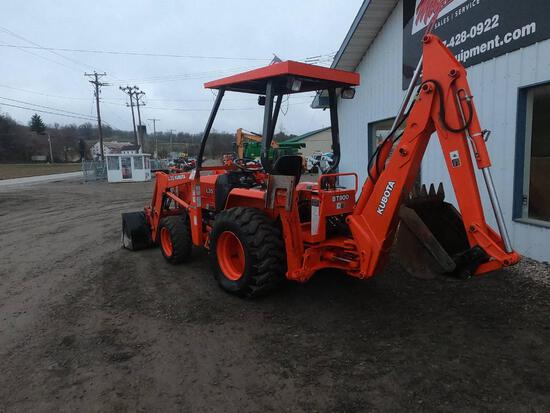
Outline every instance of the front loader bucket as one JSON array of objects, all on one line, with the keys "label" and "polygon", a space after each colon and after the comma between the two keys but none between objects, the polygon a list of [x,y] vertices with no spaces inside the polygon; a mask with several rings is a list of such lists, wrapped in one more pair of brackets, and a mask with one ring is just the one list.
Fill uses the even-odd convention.
[{"label": "front loader bucket", "polygon": [[470,248],[461,215],[452,204],[443,201],[445,196],[441,183],[436,191],[432,183],[428,192],[424,184],[419,193],[413,193],[410,199],[406,201],[399,211],[400,223],[395,245],[395,251],[400,262],[407,271],[417,278],[431,279],[440,274],[446,274],[462,278],[471,274],[480,263],[487,259],[484,252],[478,248]]},{"label": "front loader bucket", "polygon": [[123,247],[130,250],[138,250],[148,248],[153,246],[150,227],[144,212],[134,212],[130,213],[122,213],[122,236],[121,238]]}]

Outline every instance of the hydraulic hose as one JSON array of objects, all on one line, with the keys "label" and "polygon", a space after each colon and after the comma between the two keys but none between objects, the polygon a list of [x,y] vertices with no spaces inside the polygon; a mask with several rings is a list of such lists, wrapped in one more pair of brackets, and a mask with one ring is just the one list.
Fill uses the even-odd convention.
[{"label": "hydraulic hose", "polygon": [[447,130],[454,133],[458,133],[466,131],[469,127],[473,119],[474,112],[472,103],[471,99],[466,99],[468,110],[468,117],[463,127],[455,128],[451,127],[447,122],[446,117],[445,104],[443,92],[441,85],[435,80],[430,79],[423,81],[422,85],[429,83],[433,84],[438,94],[439,98],[439,103],[440,107],[439,116],[442,123]]}]

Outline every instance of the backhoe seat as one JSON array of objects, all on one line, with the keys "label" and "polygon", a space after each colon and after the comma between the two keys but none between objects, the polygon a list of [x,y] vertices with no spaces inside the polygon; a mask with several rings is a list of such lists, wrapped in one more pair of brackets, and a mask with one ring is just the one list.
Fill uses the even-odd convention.
[{"label": "backhoe seat", "polygon": [[273,166],[273,175],[295,176],[295,184],[299,183],[302,172],[303,165],[302,164],[302,157],[298,155],[284,155],[277,158]]}]

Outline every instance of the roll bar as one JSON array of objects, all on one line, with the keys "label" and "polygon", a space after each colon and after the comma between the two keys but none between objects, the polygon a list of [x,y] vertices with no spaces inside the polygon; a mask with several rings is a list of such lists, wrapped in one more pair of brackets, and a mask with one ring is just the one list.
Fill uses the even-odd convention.
[{"label": "roll bar", "polygon": [[[273,80],[269,80],[266,85],[266,95],[264,113],[263,129],[261,147],[261,162],[266,172],[273,173],[273,166],[269,156],[269,152],[273,138],[282,102],[283,94],[281,93],[275,94],[275,86]],[[336,88],[328,88],[330,114],[333,157],[333,164],[328,174],[337,170],[341,157],[337,108]],[[216,116],[218,112],[225,93],[225,87],[220,87],[218,91],[215,101],[204,130],[197,159],[196,171],[200,172],[207,140],[209,136]]]}]

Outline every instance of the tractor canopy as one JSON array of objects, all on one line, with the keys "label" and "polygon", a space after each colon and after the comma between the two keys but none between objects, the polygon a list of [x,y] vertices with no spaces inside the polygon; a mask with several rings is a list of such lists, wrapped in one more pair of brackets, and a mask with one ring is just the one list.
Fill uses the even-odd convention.
[{"label": "tractor canopy", "polygon": [[284,95],[299,93],[321,91],[328,91],[330,112],[333,156],[334,161],[332,171],[338,167],[340,152],[336,94],[339,88],[342,92],[342,97],[352,98],[354,93],[353,86],[359,85],[360,77],[358,73],[339,70],[292,61],[285,61],[276,63],[260,68],[205,83],[204,88],[217,89],[218,93],[204,132],[198,157],[197,171],[200,171],[205,145],[222,100],[226,91],[255,94],[259,94],[258,103],[264,107],[264,116],[260,158],[262,165],[267,172],[277,174],[277,170],[269,157],[269,153],[282,101]]},{"label": "tractor canopy", "polygon": [[226,91],[231,91],[264,95],[267,91],[268,82],[273,82],[273,91],[274,95],[283,94],[288,94],[357,86],[360,78],[358,73],[327,68],[293,61],[285,61],[216,80],[205,83],[204,88],[217,89],[225,88]]}]

